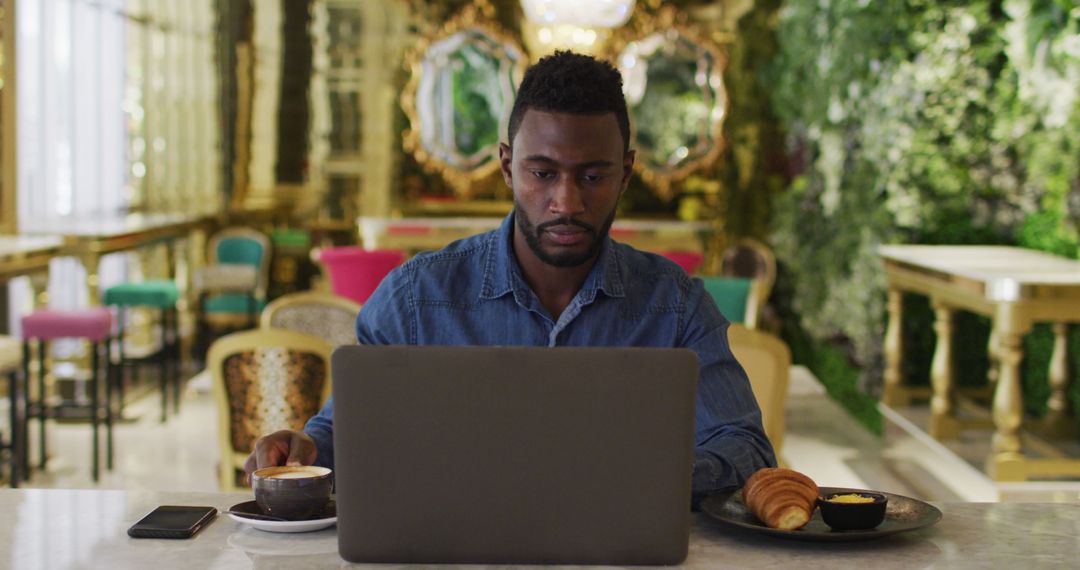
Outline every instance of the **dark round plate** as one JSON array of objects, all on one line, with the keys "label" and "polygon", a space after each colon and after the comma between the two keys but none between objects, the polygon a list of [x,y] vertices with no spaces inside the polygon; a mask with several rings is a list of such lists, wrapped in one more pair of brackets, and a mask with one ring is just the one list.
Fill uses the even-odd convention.
[{"label": "dark round plate", "polygon": [[[234,511],[237,516],[245,516],[241,513],[248,513],[256,515],[263,514],[254,499],[231,506],[229,510]],[[271,521],[274,522],[302,522],[308,520],[314,521],[332,518],[336,518],[336,503],[334,499],[330,499],[325,508],[320,512],[308,519],[304,519],[301,521]]]},{"label": "dark round plate", "polygon": [[915,499],[887,492],[845,488],[821,487],[819,494],[859,492],[872,492],[884,495],[888,498],[885,520],[875,529],[852,531],[834,531],[823,522],[819,510],[815,510],[809,523],[800,530],[784,530],[769,528],[752,514],[743,501],[741,491],[711,496],[702,501],[701,510],[721,523],[756,532],[788,539],[825,542],[860,541],[873,539],[927,527],[937,523],[942,517],[941,511],[928,503]]}]

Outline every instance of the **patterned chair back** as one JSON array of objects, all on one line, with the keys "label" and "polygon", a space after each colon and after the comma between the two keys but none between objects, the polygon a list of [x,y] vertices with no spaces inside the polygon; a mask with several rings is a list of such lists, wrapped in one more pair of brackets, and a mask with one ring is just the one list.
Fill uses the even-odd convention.
[{"label": "patterned chair back", "polygon": [[263,311],[261,317],[261,327],[266,328],[288,329],[322,338],[335,347],[356,344],[355,321],[361,305],[349,299],[327,293],[317,292],[299,292],[284,295],[273,301]]},{"label": "patterned chair back", "polygon": [[243,485],[242,466],[259,436],[282,429],[301,430],[309,418],[317,413],[329,396],[331,387],[330,357],[333,347],[323,339],[293,331],[278,329],[258,329],[220,337],[210,348],[207,361],[211,371],[219,413],[219,441],[221,450],[220,481],[223,490],[235,490]]}]

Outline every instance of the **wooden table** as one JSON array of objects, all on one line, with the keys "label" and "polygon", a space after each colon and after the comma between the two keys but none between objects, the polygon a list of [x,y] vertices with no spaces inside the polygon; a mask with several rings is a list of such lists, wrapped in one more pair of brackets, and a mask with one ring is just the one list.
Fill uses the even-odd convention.
[{"label": "wooden table", "polygon": [[[362,245],[368,249],[383,248],[401,249],[411,254],[421,251],[439,249],[455,240],[498,228],[503,221],[503,217],[420,217],[398,218],[360,217],[357,221]],[[617,241],[648,251],[677,250],[703,252],[712,234],[712,225],[705,222],[687,222],[671,220],[650,220],[616,219],[610,231],[610,236]]]},{"label": "wooden table", "polygon": [[[308,533],[278,534],[258,531],[221,514],[192,540],[129,539],[125,529],[158,505],[199,505],[222,509],[252,498],[247,494],[130,491],[18,489],[0,492],[0,568],[267,568],[340,568],[349,565],[337,555],[337,527]],[[819,543],[791,541],[724,526],[703,514],[692,515],[689,555],[682,568],[801,568],[812,569],[872,567],[879,570],[940,567],[992,568],[1023,564],[1039,568],[1074,567],[1080,551],[1075,529],[1080,528],[1080,508],[1070,504],[948,503],[937,504],[945,516],[935,526],[866,542]],[[472,568],[507,568],[503,566],[476,566]]]},{"label": "wooden table", "polygon": [[1080,459],[1063,457],[1036,459],[1026,458],[1021,452],[1020,430],[1023,413],[1020,366],[1023,356],[1023,337],[1037,321],[1051,324],[1056,340],[1049,374],[1051,389],[1049,404],[1050,423],[1070,423],[1067,395],[1068,375],[1066,352],[1067,324],[1080,321],[1080,262],[1024,248],[997,246],[915,246],[902,245],[880,247],[888,283],[888,326],[885,338],[886,362],[884,404],[899,407],[909,403],[911,391],[902,384],[901,365],[903,354],[901,329],[904,292],[929,296],[935,315],[936,346],[932,364],[931,435],[940,438],[954,437],[961,426],[956,419],[952,361],[952,319],[955,310],[967,310],[991,318],[993,325],[988,350],[991,360],[990,382],[994,387],[992,414],[995,429],[990,471],[997,481],[1022,480],[1038,475],[1057,476],[1080,475]]}]

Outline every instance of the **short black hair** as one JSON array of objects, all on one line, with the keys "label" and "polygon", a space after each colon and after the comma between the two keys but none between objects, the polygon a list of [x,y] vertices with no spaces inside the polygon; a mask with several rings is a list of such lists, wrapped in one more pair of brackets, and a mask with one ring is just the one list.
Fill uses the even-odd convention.
[{"label": "short black hair", "polygon": [[624,151],[630,148],[630,129],[627,107],[622,88],[622,77],[619,71],[609,62],[569,51],[558,51],[541,59],[527,70],[517,92],[508,125],[508,144],[512,144],[526,111],[530,109],[555,113],[586,114],[599,114],[614,113],[624,142]]}]

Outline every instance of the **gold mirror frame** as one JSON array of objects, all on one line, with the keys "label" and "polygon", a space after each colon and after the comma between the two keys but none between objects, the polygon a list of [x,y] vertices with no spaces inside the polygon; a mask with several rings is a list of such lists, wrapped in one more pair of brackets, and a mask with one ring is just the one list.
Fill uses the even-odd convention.
[{"label": "gold mirror frame", "polygon": [[[499,169],[498,143],[503,140],[515,94],[528,62],[527,54],[494,20],[490,5],[483,1],[467,6],[430,38],[423,39],[406,56],[406,67],[411,73],[399,100],[411,126],[403,132],[403,146],[425,170],[438,173],[446,180],[459,198],[467,199],[471,197],[473,183],[488,176]],[[425,83],[425,70],[436,70],[441,73],[448,64],[446,52],[455,53],[460,47],[442,48],[449,42],[467,43],[470,39],[458,40],[460,34],[469,34],[483,39],[498,50],[489,54],[500,63],[499,82],[506,81],[500,88],[506,97],[498,119],[498,139],[493,143],[487,144],[466,157],[466,161],[477,161],[471,165],[456,165],[446,160],[439,150],[425,146],[424,117],[438,115],[435,111],[418,108],[418,97],[421,90],[433,87]],[[433,48],[441,48],[437,52],[429,53]]]},{"label": "gold mirror frame", "polygon": [[[686,16],[669,5],[653,15],[647,14],[635,15],[630,24],[617,32],[609,49],[609,57],[623,75],[637,158],[635,168],[661,199],[670,200],[674,195],[672,185],[696,171],[713,165],[719,158],[724,148],[723,125],[728,109],[727,93],[722,74],[727,64],[726,54],[717,44],[695,26],[687,22]],[[635,85],[643,83],[632,74],[645,72],[633,70],[641,56],[627,51],[641,48],[644,43],[646,60],[662,49],[690,48],[696,61],[695,82],[700,86],[705,104],[706,121],[700,123],[697,140],[692,150],[680,146],[687,154],[668,169],[659,169],[650,164],[649,150],[641,146],[639,138],[641,133],[634,101],[641,101],[649,87],[645,81],[640,93],[634,93]]]}]

